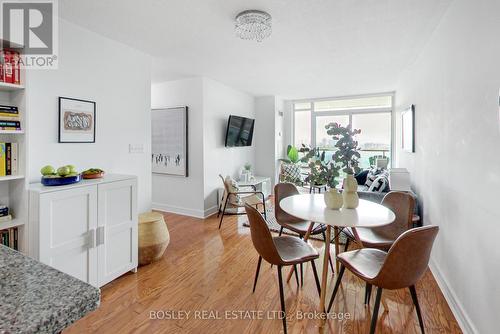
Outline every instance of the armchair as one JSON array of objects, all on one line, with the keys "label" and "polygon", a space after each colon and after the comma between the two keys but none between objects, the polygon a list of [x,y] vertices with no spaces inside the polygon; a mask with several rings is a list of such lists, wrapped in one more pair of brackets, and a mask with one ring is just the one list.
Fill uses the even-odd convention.
[{"label": "armchair", "polygon": [[[219,230],[221,227],[224,216],[229,214],[234,215],[245,214],[245,212],[239,212],[238,208],[244,208],[246,204],[256,208],[258,211],[258,206],[262,204],[264,218],[267,219],[265,202],[266,198],[263,192],[252,190],[254,191],[240,191],[234,181],[229,177],[225,178],[221,175],[219,175],[224,185],[224,193],[219,208],[218,216],[220,216]],[[227,209],[236,209],[236,212],[226,212]]]}]

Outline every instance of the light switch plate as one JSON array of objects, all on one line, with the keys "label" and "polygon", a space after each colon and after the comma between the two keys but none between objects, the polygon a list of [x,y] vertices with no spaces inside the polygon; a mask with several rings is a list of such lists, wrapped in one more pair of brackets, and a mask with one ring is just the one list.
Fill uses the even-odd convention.
[{"label": "light switch plate", "polygon": [[144,153],[144,145],[142,144],[129,144],[129,153],[134,154],[140,153]]}]

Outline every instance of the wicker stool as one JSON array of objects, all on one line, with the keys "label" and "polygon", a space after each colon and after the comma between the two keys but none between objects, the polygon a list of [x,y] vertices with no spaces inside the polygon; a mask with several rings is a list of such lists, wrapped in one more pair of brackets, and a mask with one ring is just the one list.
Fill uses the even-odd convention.
[{"label": "wicker stool", "polygon": [[168,246],[170,239],[168,230],[162,214],[157,212],[147,212],[139,215],[139,226],[138,230],[139,234],[139,265],[144,265],[149,264],[160,259]]}]

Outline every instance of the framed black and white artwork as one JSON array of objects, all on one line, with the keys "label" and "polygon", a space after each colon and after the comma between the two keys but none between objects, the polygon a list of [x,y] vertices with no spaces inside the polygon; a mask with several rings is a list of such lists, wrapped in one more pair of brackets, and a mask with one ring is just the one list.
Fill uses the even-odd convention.
[{"label": "framed black and white artwork", "polygon": [[59,143],[95,143],[96,125],[96,103],[92,101],[63,97],[59,97],[59,124],[58,139]]},{"label": "framed black and white artwork", "polygon": [[155,173],[188,177],[188,106],[182,106],[176,107],[157,109],[153,109],[151,113],[152,130],[152,172]]},{"label": "framed black and white artwork", "polygon": [[405,109],[402,113],[402,149],[407,152],[414,153],[415,151],[415,108],[413,104],[409,108]]}]

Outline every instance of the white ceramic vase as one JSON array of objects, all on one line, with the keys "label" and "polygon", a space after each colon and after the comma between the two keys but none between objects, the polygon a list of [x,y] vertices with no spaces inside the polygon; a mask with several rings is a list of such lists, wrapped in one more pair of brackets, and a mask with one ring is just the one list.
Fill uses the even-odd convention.
[{"label": "white ceramic vase", "polygon": [[327,208],[336,210],[340,209],[343,205],[343,198],[342,194],[340,194],[338,190],[334,188],[330,189],[324,193],[324,201],[327,207]]},{"label": "white ceramic vase", "polygon": [[357,193],[357,189],[358,185],[356,180],[352,174],[348,174],[346,178],[344,180],[344,189],[342,194],[343,198],[343,207],[349,209],[354,209],[358,207],[359,203],[359,198]]}]

